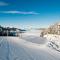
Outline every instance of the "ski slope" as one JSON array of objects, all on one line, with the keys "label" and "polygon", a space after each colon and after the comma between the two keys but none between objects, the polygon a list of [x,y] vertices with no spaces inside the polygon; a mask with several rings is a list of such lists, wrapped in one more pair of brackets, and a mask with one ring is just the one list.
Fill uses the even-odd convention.
[{"label": "ski slope", "polygon": [[0,37],[0,60],[60,60],[60,52],[59,52],[55,50],[50,48],[46,45],[48,41],[46,40],[48,39],[37,36],[32,33],[30,35],[27,31],[27,33],[24,33],[21,38],[19,37]]}]

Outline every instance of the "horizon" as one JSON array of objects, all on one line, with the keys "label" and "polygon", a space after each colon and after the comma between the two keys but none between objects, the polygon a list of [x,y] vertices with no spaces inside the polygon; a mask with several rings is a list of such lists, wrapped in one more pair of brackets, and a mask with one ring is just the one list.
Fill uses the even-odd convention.
[{"label": "horizon", "polygon": [[8,27],[9,26],[10,27],[25,28],[46,28],[50,25],[52,24],[60,21],[60,2],[59,4],[60,1],[58,0],[29,0],[31,1],[25,0],[20,1],[22,0],[12,0],[14,1],[10,0],[9,1],[7,0],[0,0],[0,25]]}]

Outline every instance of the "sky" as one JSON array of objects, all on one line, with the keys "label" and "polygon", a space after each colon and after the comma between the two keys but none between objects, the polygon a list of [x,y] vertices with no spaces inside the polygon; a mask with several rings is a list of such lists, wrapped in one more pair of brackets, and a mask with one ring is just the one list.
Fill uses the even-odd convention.
[{"label": "sky", "polygon": [[44,28],[42,27],[47,27],[52,24],[60,21],[60,0],[0,0],[0,25],[5,26],[21,28],[42,28],[40,27]]}]

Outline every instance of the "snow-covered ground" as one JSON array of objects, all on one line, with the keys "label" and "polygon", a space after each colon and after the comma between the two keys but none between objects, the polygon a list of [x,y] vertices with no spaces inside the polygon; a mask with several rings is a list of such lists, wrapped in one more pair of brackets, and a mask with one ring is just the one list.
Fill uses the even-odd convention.
[{"label": "snow-covered ground", "polygon": [[[22,37],[0,37],[0,60],[60,60],[60,52],[57,51],[56,50],[52,49],[50,47],[47,46],[47,43],[50,41],[51,38],[49,37],[50,39],[47,38],[46,36],[44,38],[40,37],[38,35],[37,33],[30,32],[30,33],[29,32],[26,32],[26,33],[22,34]],[[49,36],[49,35],[48,35]],[[49,41],[48,41],[49,40]]]},{"label": "snow-covered ground", "polygon": [[52,35],[54,34],[48,34],[44,36],[47,40],[48,42],[47,41],[48,46],[54,49],[59,52],[60,52],[60,35],[54,35],[56,34]]}]

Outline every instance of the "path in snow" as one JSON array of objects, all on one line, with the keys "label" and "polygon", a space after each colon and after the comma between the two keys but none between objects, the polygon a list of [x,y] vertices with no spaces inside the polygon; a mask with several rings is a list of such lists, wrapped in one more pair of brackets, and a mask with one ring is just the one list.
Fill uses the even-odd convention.
[{"label": "path in snow", "polygon": [[[60,53],[47,47],[46,46],[45,43],[41,44],[35,42],[39,41],[40,40],[42,40],[35,36],[31,36],[31,35],[29,35],[30,37],[27,36],[25,35],[25,37],[23,37],[23,39],[21,39],[19,37],[0,37],[0,60],[60,60]],[[32,37],[34,39],[32,43]],[[37,40],[37,41],[34,42],[34,40]],[[31,41],[29,39],[31,39]],[[38,41],[37,38],[38,38]],[[26,39],[27,39],[27,40]],[[28,40],[29,40],[29,41]],[[40,43],[41,43],[41,42]]]}]

